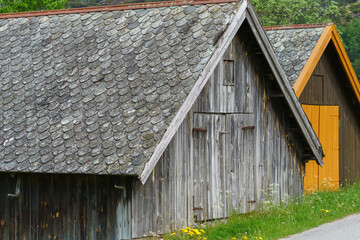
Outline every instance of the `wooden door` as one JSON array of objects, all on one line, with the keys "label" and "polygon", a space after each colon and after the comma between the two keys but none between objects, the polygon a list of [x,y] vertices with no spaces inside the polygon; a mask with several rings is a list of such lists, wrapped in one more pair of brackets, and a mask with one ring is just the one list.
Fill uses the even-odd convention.
[{"label": "wooden door", "polygon": [[225,168],[223,159],[223,137],[225,125],[225,115],[213,114],[208,114],[194,113],[193,144],[193,164],[192,168],[193,180],[193,209],[195,220],[199,221],[207,219],[223,218],[225,215],[224,203],[225,199]]},{"label": "wooden door", "polygon": [[303,105],[303,108],[309,119],[322,145],[325,156],[324,161],[324,165],[322,168],[313,161],[306,163],[306,174],[304,180],[304,187],[306,191],[310,191],[326,189],[337,189],[339,185],[339,107],[335,106]]}]

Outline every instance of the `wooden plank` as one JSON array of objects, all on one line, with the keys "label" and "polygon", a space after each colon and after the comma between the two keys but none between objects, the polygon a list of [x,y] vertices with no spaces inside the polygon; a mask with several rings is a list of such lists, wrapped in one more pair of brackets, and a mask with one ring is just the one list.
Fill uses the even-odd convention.
[{"label": "wooden plank", "polygon": [[310,56],[300,74],[293,87],[295,91],[297,97],[301,97],[300,96],[306,85],[314,69],[321,57],[327,46],[331,39],[331,35],[332,27],[330,26],[326,26],[324,30],[316,44]]}]

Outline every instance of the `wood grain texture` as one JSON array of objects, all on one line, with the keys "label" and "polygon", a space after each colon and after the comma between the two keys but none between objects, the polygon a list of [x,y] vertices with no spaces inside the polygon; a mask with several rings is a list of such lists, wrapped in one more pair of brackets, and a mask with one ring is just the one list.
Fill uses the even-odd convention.
[{"label": "wood grain texture", "polygon": [[[0,176],[0,197],[5,206],[0,211],[0,238],[5,240],[10,239],[120,239],[129,239],[131,236],[130,216],[131,202],[131,191],[129,183],[133,180],[132,178],[104,176],[65,175],[45,174],[18,174],[15,176],[3,172]],[[14,192],[17,179],[20,179],[20,198],[16,200],[8,197],[7,194]],[[126,193],[115,187],[115,185],[120,186],[124,186]]]}]

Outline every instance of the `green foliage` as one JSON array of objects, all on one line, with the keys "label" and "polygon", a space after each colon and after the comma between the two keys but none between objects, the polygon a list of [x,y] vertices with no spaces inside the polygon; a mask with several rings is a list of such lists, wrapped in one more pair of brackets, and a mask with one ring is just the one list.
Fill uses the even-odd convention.
[{"label": "green foliage", "polygon": [[67,0],[0,0],[0,13],[24,12],[32,11],[49,10],[65,8],[64,7]]},{"label": "green foliage", "polygon": [[337,2],[332,0],[300,0],[296,1],[292,0],[252,0],[252,4],[253,4],[262,24],[266,26],[269,25],[299,24],[310,23],[330,22],[339,15],[339,8]]},{"label": "green foliage", "polygon": [[[201,238],[209,240],[216,239],[234,239],[238,240],[243,239],[276,239],[300,232],[343,217],[350,214],[360,212],[360,183],[347,186],[335,192],[317,192],[311,195],[306,195],[300,199],[288,200],[286,204],[274,204],[270,207],[268,206],[258,211],[254,211],[250,213],[232,216],[226,221],[209,223],[201,228],[205,231]],[[164,239],[192,239],[189,237],[178,238],[179,233],[173,236],[169,235]]]},{"label": "green foliage", "polygon": [[360,36],[360,19],[353,19],[355,20],[346,26],[342,27],[340,27],[341,36],[348,55],[355,71],[358,77],[359,80],[360,78],[360,40],[359,42]]}]

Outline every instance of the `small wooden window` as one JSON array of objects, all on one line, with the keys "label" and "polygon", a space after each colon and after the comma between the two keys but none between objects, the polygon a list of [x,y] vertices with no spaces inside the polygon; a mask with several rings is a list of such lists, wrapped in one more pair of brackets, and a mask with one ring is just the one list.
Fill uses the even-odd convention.
[{"label": "small wooden window", "polygon": [[318,96],[314,98],[316,99],[320,99],[318,100],[322,103],[324,100],[324,76],[322,75],[318,75],[314,74],[313,76],[312,74],[312,85],[313,83],[312,89],[315,89],[315,91],[312,97],[316,96]]},{"label": "small wooden window", "polygon": [[224,69],[224,78],[223,83],[224,85],[233,86],[235,85],[234,68],[234,60],[224,60],[224,66],[223,71]]}]

